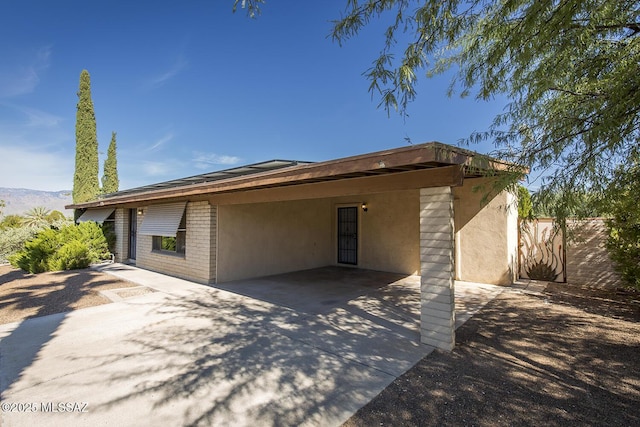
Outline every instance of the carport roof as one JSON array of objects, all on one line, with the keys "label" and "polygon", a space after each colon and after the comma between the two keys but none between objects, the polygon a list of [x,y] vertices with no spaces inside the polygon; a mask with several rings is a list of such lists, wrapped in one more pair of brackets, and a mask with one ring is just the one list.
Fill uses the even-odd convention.
[{"label": "carport roof", "polygon": [[472,151],[435,142],[415,145],[322,162],[310,162],[286,160],[274,160],[167,181],[121,191],[105,195],[94,201],[66,206],[67,209],[81,209],[135,203],[143,201],[165,201],[171,199],[277,187],[383,175],[404,172],[458,165],[462,176],[469,177],[481,176],[488,171],[496,171],[507,170],[512,165]]}]

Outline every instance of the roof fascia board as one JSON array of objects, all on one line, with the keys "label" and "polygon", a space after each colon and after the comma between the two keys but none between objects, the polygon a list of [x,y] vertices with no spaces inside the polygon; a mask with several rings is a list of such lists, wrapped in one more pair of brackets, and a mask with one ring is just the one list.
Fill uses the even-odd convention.
[{"label": "roof fascia board", "polygon": [[[70,205],[66,208],[83,208],[116,205],[141,201],[164,200],[169,198],[195,196],[210,193],[217,193],[229,191],[237,191],[279,185],[290,185],[297,182],[317,178],[324,178],[352,173],[363,172],[423,163],[435,162],[453,165],[462,165],[478,167],[472,159],[479,154],[434,142],[419,145],[387,150],[329,161],[314,163],[245,176],[207,183],[189,185],[183,187],[155,190],[99,200],[80,204]],[[481,165],[491,168],[497,167],[503,163],[486,160],[480,160]],[[490,159],[483,155],[482,159]]]}]

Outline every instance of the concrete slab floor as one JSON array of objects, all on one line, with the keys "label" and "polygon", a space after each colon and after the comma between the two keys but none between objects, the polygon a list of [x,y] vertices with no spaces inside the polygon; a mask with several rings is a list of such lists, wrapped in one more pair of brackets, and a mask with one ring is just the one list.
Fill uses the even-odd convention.
[{"label": "concrete slab floor", "polygon": [[[3,426],[43,425],[47,426],[130,425],[338,425],[433,349],[419,343],[419,277],[333,267],[230,283],[209,287],[127,266],[113,264],[103,270],[159,291],[106,305],[0,326],[0,382],[3,403],[24,405],[0,414]],[[459,319],[470,315],[504,288],[458,282],[456,296]],[[78,402],[80,406],[50,406]],[[67,408],[86,412],[62,412]]]}]

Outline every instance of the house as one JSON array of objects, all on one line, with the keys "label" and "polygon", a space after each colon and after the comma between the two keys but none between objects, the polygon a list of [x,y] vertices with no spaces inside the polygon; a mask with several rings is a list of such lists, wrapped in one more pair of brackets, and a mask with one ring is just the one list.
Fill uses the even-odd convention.
[{"label": "house", "polygon": [[496,174],[506,172],[510,165],[474,152],[434,142],[316,163],[276,160],[169,181],[110,194],[93,201],[67,206],[85,211],[80,220],[104,220],[110,216],[115,219],[116,241],[115,259],[119,262],[131,262],[140,267],[204,283],[217,283],[332,265],[347,266],[421,276],[421,341],[442,348],[452,348],[454,321],[453,280],[501,284],[511,284],[517,272],[517,212],[514,195],[506,191],[486,197]]}]

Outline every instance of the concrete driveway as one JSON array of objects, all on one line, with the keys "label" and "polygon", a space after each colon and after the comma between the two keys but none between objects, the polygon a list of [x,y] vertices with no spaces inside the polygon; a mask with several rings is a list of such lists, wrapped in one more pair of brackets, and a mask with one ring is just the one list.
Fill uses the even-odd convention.
[{"label": "concrete driveway", "polygon": [[[208,287],[115,263],[101,268],[108,273],[154,288],[157,292],[119,302],[0,326],[0,380],[3,408],[2,425],[14,426],[35,425],[120,425],[217,425],[338,425],[433,349],[419,343],[419,277],[333,267]],[[503,289],[487,285],[458,283],[456,292],[458,324]]]}]

